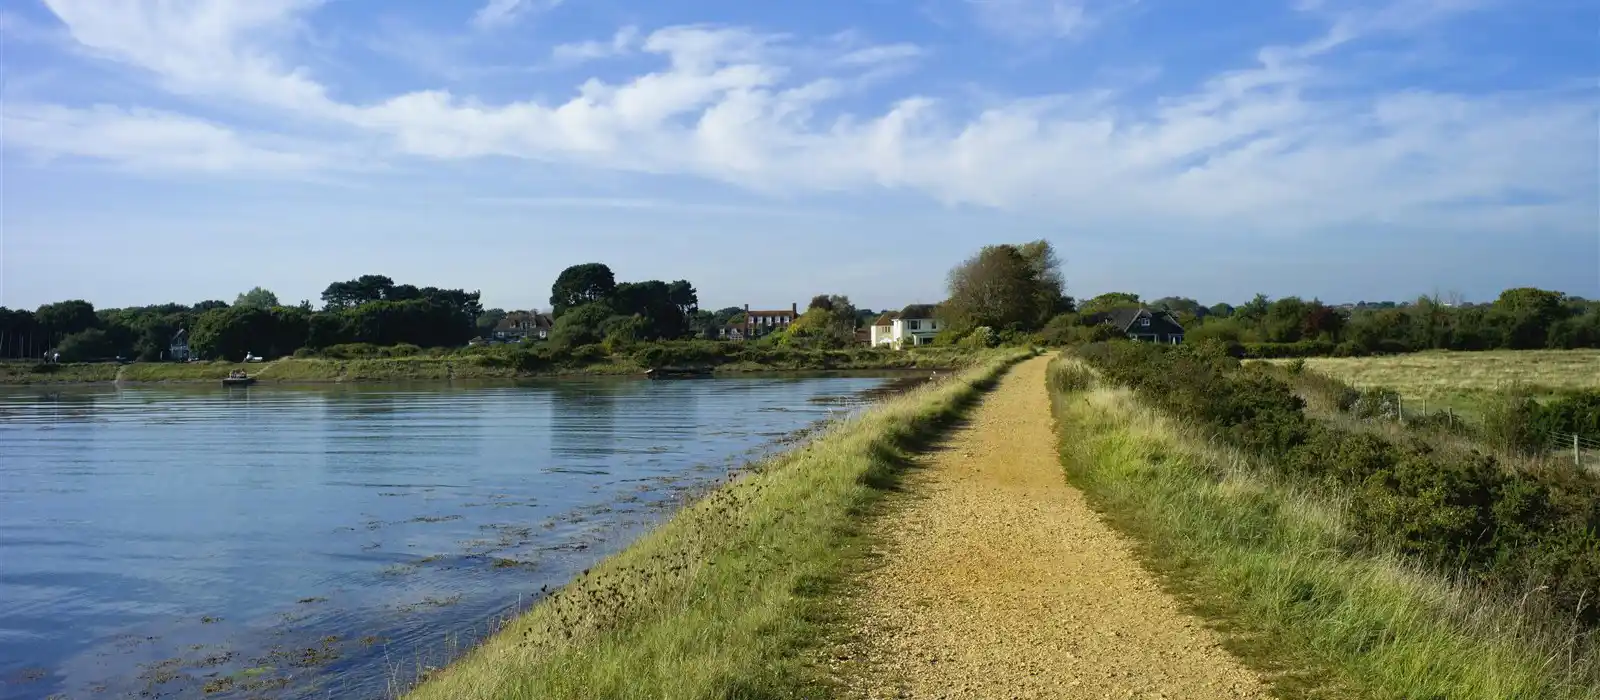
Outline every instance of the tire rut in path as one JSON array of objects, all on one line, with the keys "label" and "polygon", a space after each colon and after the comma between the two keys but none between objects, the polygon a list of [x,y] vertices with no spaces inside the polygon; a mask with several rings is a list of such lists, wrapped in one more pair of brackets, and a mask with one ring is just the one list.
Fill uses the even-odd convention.
[{"label": "tire rut in path", "polygon": [[1007,374],[945,446],[924,458],[878,523],[886,539],[879,561],[850,599],[852,640],[835,655],[840,677],[853,698],[1267,698],[1266,683],[1222,649],[1216,634],[1181,608],[1139,564],[1130,543],[1101,520],[1078,491],[1067,484],[1058,459],[1045,376],[1048,357],[1027,360]]}]

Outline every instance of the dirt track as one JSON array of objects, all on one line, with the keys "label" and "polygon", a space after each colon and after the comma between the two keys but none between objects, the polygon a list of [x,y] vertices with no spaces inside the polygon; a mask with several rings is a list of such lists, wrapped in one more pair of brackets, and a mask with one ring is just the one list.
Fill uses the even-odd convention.
[{"label": "dirt track", "polygon": [[1270,698],[1261,679],[1219,647],[1215,634],[1181,610],[1138,563],[1128,542],[1099,519],[1078,491],[1066,485],[1057,457],[1044,376],[1047,358],[1035,358],[1013,369],[975,411],[971,421],[906,481],[907,491],[880,522],[887,540],[880,566],[867,575],[861,592],[852,599],[856,640],[836,655],[853,696],[873,698]]}]

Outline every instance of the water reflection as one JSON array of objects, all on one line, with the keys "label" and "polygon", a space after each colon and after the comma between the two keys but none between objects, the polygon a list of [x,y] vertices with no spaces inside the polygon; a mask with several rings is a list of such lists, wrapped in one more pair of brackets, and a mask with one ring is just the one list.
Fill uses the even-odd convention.
[{"label": "water reflection", "polygon": [[[738,458],[827,414],[812,400],[866,390],[881,380],[855,379],[537,382],[519,386],[425,386],[249,387],[183,386],[49,391],[0,389],[0,635],[0,698],[142,694],[166,697],[383,697],[394,668],[449,660],[440,638],[481,633],[488,618],[587,567],[665,514],[683,493]],[[275,668],[250,682],[279,684],[246,688],[242,671]],[[238,684],[207,695],[205,687],[222,677]],[[309,651],[314,662],[298,666],[290,655]]]}]

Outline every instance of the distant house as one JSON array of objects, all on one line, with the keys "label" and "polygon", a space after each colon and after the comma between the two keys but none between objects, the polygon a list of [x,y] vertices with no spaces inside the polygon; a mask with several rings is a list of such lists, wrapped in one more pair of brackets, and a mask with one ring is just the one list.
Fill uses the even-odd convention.
[{"label": "distant house", "polygon": [[895,320],[899,318],[899,312],[888,311],[878,316],[870,328],[870,344],[874,347],[894,347],[893,329]]},{"label": "distant house", "polygon": [[731,340],[755,339],[773,332],[786,329],[799,317],[798,304],[792,304],[789,310],[751,310],[748,304],[744,307],[743,317],[736,316],[721,332],[723,338]]},{"label": "distant house", "polygon": [[186,329],[179,329],[172,338],[169,344],[168,359],[181,362],[188,361],[191,357],[189,341]]},{"label": "distant house", "polygon": [[1185,333],[1184,329],[1168,312],[1143,308],[1125,308],[1091,315],[1086,319],[1090,324],[1105,323],[1113,326],[1134,340],[1172,344],[1182,343]]},{"label": "distant house", "polygon": [[553,319],[550,315],[536,312],[513,312],[507,314],[495,327],[492,334],[494,340],[505,342],[515,342],[530,338],[546,341],[553,326]]},{"label": "distant house", "polygon": [[884,347],[901,348],[931,344],[941,328],[935,316],[935,306],[927,304],[913,304],[898,312],[886,312],[878,317],[871,328],[870,341],[874,347]]}]

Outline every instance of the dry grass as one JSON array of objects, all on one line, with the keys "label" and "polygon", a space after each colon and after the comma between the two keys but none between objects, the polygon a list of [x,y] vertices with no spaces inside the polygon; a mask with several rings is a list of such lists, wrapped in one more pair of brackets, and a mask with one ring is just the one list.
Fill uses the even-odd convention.
[{"label": "dry grass", "polygon": [[815,684],[826,676],[809,649],[818,644],[843,577],[863,554],[860,524],[916,448],[935,436],[975,400],[1018,354],[900,397],[719,488],[631,546],[553,594],[474,651],[422,684],[409,696],[417,700],[481,698],[752,698],[829,697],[828,690]]},{"label": "dry grass", "polygon": [[[1143,406],[1127,390],[1089,387],[1082,382],[1056,382],[1055,413],[1061,434],[1061,454],[1071,481],[1083,488],[1114,523],[1143,540],[1150,565],[1159,570],[1205,614],[1233,630],[1229,646],[1246,659],[1272,671],[1280,693],[1287,697],[1474,699],[1539,698],[1585,700],[1600,698],[1600,659],[1594,646],[1577,643],[1573,629],[1521,612],[1518,601],[1505,601],[1388,558],[1348,552],[1345,504],[1332,497],[1313,494],[1279,480],[1238,453],[1207,444],[1196,429]],[[1083,370],[1080,362],[1063,358],[1057,367]]]},{"label": "dry grass", "polygon": [[[1434,352],[1362,358],[1310,358],[1305,360],[1307,368],[1341,380],[1358,388],[1384,387],[1397,391],[1409,400],[1426,403],[1421,408],[1435,410],[1447,407],[1474,414],[1483,398],[1497,390],[1519,384],[1538,395],[1573,389],[1600,389],[1600,350],[1532,350],[1528,351]],[[1273,361],[1282,365],[1290,361]]]}]

